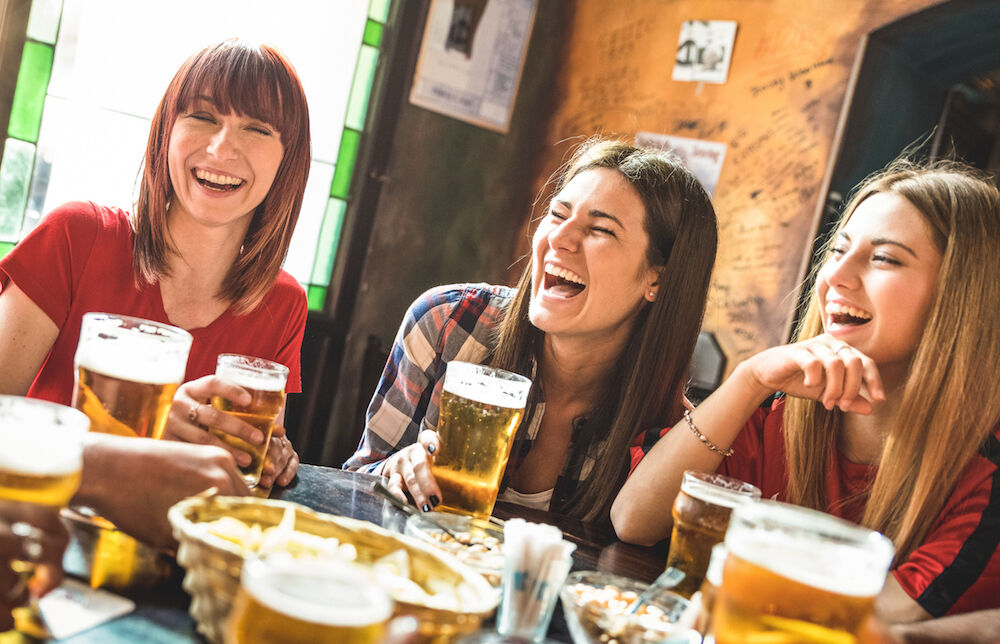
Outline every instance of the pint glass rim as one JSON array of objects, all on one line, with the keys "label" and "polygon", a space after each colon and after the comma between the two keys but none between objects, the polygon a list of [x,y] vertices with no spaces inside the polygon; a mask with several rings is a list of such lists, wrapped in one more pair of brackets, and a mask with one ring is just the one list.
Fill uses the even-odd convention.
[{"label": "pint glass rim", "polygon": [[8,431],[10,427],[7,412],[13,409],[24,408],[38,410],[49,410],[56,421],[56,427],[47,424],[44,429],[77,435],[82,439],[89,431],[91,423],[90,418],[81,411],[73,407],[50,401],[22,396],[5,394],[0,394],[0,432]]},{"label": "pint glass rim", "polygon": [[[742,480],[716,473],[696,470],[686,470],[683,474],[681,485],[681,490],[685,493],[706,502],[727,507],[735,507],[761,498],[761,491],[757,486]],[[699,492],[704,492],[708,498],[704,498]]]},{"label": "pint glass rim", "polygon": [[216,365],[216,370],[220,367],[233,367],[246,370],[251,371],[257,374],[266,375],[283,376],[286,380],[290,371],[288,367],[280,363],[260,357],[243,354],[229,353],[221,353],[217,356]]},{"label": "pint glass rim", "polygon": [[[532,383],[531,379],[516,373],[487,365],[456,360],[447,362],[442,388],[443,391],[489,404],[499,404],[505,407],[523,409],[527,402],[528,396]],[[475,378],[483,378],[488,379],[498,384],[498,389],[504,398],[511,398],[501,403],[497,400],[482,400],[478,397],[471,394],[466,385],[474,384],[466,381]]]},{"label": "pint glass rim", "polygon": [[865,547],[869,547],[874,551],[880,549],[894,552],[893,542],[879,532],[839,517],[821,511],[771,499],[762,499],[734,508],[730,523],[730,530],[735,526],[741,530],[740,524],[751,524],[746,527],[759,527],[765,529],[781,529],[791,532],[803,533],[807,532],[829,542]]},{"label": "pint glass rim", "polygon": [[[170,324],[128,315],[114,313],[94,311],[83,314],[81,324],[81,340],[83,326],[87,321],[102,322],[115,320],[127,323],[129,326],[117,325],[117,327],[130,331],[134,330],[147,335],[160,338],[163,343],[186,343],[190,344],[193,340],[193,335],[185,329]],[[150,333],[142,327],[153,327],[157,333]]]}]

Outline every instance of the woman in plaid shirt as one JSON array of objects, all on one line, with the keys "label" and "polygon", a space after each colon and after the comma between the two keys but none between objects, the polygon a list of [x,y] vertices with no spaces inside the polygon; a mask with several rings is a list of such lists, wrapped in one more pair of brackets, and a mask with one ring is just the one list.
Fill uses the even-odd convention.
[{"label": "woman in plaid shirt", "polygon": [[446,365],[452,359],[488,364],[532,377],[534,384],[504,475],[501,499],[566,513],[587,521],[606,521],[616,492],[644,452],[644,430],[676,423],[684,409],[683,389],[701,321],[717,243],[716,217],[709,196],[695,178],[670,154],[614,141],[591,141],[580,147],[558,178],[555,193],[533,236],[532,257],[516,288],[467,284],[434,288],[417,299],[407,312],[369,410],[361,444],[344,466],[388,476],[390,488],[426,511],[441,503],[441,493],[429,468],[437,447],[438,406]]}]

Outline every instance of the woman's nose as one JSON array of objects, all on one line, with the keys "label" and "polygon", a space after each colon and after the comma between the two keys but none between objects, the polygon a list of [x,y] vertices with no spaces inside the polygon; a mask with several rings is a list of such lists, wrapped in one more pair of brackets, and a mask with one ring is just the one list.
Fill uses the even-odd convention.
[{"label": "woman's nose", "polygon": [[858,260],[852,253],[848,252],[838,258],[832,256],[823,268],[820,277],[830,285],[845,288],[852,288],[858,285]]},{"label": "woman's nose", "polygon": [[579,244],[581,236],[580,225],[571,217],[561,221],[549,234],[549,245],[554,249],[576,250]]},{"label": "woman's nose", "polygon": [[237,148],[234,138],[234,134],[228,126],[221,126],[211,137],[208,147],[208,152],[218,158],[230,158],[236,155]]}]

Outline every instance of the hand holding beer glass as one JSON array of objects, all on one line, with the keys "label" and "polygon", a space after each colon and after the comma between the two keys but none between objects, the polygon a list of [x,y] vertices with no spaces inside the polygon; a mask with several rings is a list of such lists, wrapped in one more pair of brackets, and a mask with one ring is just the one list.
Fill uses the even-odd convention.
[{"label": "hand holding beer glass", "polygon": [[440,439],[440,448],[433,459],[432,472],[442,493],[441,508],[485,518],[492,513],[514,436],[526,404],[531,381],[523,376],[487,366],[451,360],[447,366],[440,403],[439,421],[437,429]]},{"label": "hand holding beer glass", "polygon": [[881,534],[821,512],[774,501],[759,501],[734,508],[725,540],[727,554],[712,616],[712,630],[717,644],[727,644],[763,640],[776,643],[813,642],[817,643],[856,642],[873,613],[875,598],[882,589],[894,552],[893,544]]},{"label": "hand holding beer glass", "polygon": [[88,313],[83,316],[78,347],[75,355],[76,377],[73,405],[91,418],[91,431],[158,439],[162,437],[174,394],[184,378],[187,360],[193,338],[188,332],[176,327],[133,317],[103,313]]},{"label": "hand holding beer glass", "polygon": [[352,564],[334,560],[295,559],[286,553],[276,553],[256,559],[248,559],[244,565],[239,590],[229,617],[224,644],[268,644],[274,642],[293,644],[375,644],[380,642],[393,610],[392,600],[368,573]]},{"label": "hand holding beer glass", "polygon": [[667,566],[676,568],[686,573],[684,578],[673,591],[687,598],[700,588],[708,567],[713,546],[724,540],[733,508],[744,503],[761,498],[761,491],[753,485],[718,474],[693,471],[686,471],[683,476],[681,488],[673,504],[673,527],[670,542]]},{"label": "hand holding beer glass", "polygon": [[[13,396],[0,396],[0,489],[0,500],[20,504],[28,504],[49,510],[52,514],[44,518],[45,525],[33,524],[16,516],[24,512],[11,505],[8,513],[13,521],[8,527],[11,534],[20,538],[23,557],[10,562],[10,567],[18,576],[17,584],[5,593],[4,600],[13,600],[20,596],[36,571],[36,563],[47,558],[55,572],[50,571],[48,583],[59,578],[61,569],[61,552],[65,544],[65,532],[58,520],[58,510],[66,506],[79,487],[83,460],[83,440],[90,424],[88,418],[77,410],[50,402]],[[29,609],[17,616],[19,627],[31,626],[35,612]],[[45,552],[52,542],[62,544],[58,553]]]},{"label": "hand holding beer glass", "polygon": [[251,458],[249,465],[240,467],[247,485],[252,488],[259,484],[276,419],[284,407],[285,397],[285,386],[289,369],[283,365],[259,358],[234,354],[220,354],[217,360],[216,376],[227,383],[238,386],[250,394],[250,404],[242,405],[222,396],[216,395],[211,398],[212,407],[237,418],[259,430],[263,436],[263,443],[255,444],[216,428],[209,428],[210,432],[228,445],[249,454]]}]

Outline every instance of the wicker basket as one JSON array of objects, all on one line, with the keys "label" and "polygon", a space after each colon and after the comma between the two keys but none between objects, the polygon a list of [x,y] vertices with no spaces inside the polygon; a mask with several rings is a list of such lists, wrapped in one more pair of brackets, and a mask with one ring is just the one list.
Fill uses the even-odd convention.
[{"label": "wicker basket", "polygon": [[325,537],[333,537],[357,547],[359,563],[367,563],[400,549],[405,549],[411,560],[411,578],[419,584],[430,577],[452,581],[462,602],[462,612],[448,611],[405,602],[396,598],[395,615],[413,615],[419,620],[422,639],[426,642],[449,642],[453,637],[478,629],[483,619],[495,610],[499,597],[482,576],[452,557],[414,539],[384,529],[369,522],[319,513],[290,502],[248,497],[197,496],[186,499],[171,508],[168,516],[179,544],[177,560],[186,570],[183,587],[191,596],[190,612],[200,633],[216,644],[222,643],[225,624],[238,588],[243,561],[242,551],[236,545],[199,529],[196,524],[230,516],[249,524],[257,523],[264,527],[277,526],[289,506],[296,511],[295,529]]}]

